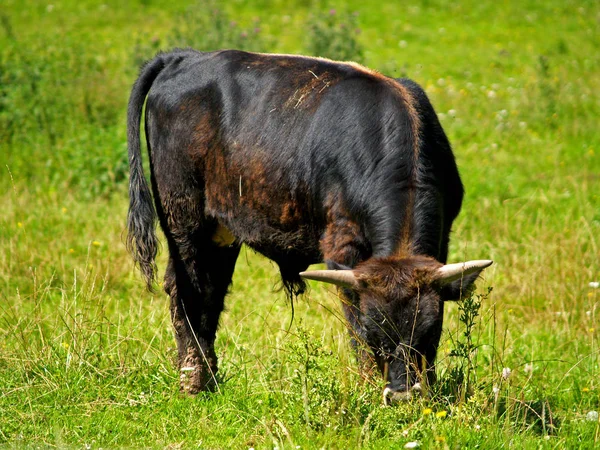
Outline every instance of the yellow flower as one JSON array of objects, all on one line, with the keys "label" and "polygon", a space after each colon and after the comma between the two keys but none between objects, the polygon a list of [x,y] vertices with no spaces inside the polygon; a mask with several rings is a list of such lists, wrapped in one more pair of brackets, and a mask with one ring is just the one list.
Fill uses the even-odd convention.
[{"label": "yellow flower", "polygon": [[438,411],[436,414],[436,417],[439,418],[443,418],[447,416],[447,411],[443,410],[442,411]]},{"label": "yellow flower", "polygon": [[436,436],[435,439],[436,442],[445,442],[446,440],[447,439],[443,436]]},{"label": "yellow flower", "polygon": [[582,388],[582,392],[588,392],[591,390],[587,387],[583,387],[585,388]]},{"label": "yellow flower", "polygon": [[92,244],[93,246],[98,247],[102,244],[98,241],[93,241]]},{"label": "yellow flower", "polygon": [[71,248],[67,251],[71,254],[73,254],[75,252],[73,248]]},{"label": "yellow flower", "polygon": [[62,210],[63,213],[66,213],[67,212],[67,208],[65,207],[63,207]]},{"label": "yellow flower", "polygon": [[22,226],[23,226],[21,222],[18,222],[17,225],[20,229]]},{"label": "yellow flower", "polygon": [[430,415],[433,412],[431,408],[425,408],[423,411],[423,415],[426,416]]}]

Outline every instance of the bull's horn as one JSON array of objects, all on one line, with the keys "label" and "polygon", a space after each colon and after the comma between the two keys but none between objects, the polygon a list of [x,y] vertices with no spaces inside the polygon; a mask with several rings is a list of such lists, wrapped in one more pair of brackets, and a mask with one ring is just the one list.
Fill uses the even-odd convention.
[{"label": "bull's horn", "polygon": [[491,260],[474,260],[470,261],[445,265],[437,270],[440,280],[444,283],[448,283],[481,270],[491,265],[494,262]]},{"label": "bull's horn", "polygon": [[349,288],[354,288],[358,287],[358,282],[352,270],[316,270],[312,271],[301,272],[299,275],[304,278],[333,284],[339,286]]}]

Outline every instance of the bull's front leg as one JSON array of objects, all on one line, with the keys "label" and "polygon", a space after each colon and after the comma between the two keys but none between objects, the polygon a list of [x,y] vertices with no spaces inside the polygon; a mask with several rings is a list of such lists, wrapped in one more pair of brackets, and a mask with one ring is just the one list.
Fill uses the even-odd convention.
[{"label": "bull's front leg", "polygon": [[[370,256],[370,249],[360,224],[350,216],[345,205],[342,195],[339,193],[330,195],[327,202],[327,223],[326,230],[320,241],[320,247],[328,268],[332,270],[342,270],[352,268]],[[357,358],[363,372],[369,373],[373,370],[375,361],[371,352],[367,349],[364,339],[364,329],[361,319],[360,300],[357,293],[348,288],[340,288],[338,290],[350,337],[351,344],[356,352]]]}]

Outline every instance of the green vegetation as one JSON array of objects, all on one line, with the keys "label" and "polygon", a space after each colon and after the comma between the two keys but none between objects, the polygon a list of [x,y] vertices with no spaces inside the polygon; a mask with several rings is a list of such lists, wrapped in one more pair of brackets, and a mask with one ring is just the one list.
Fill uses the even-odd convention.
[{"label": "green vegetation", "polygon": [[[157,0],[91,2],[68,0],[53,2],[3,0],[0,17],[0,445],[9,447],[136,448],[403,448],[412,441],[425,448],[600,448],[600,424],[591,411],[600,411],[600,290],[589,284],[600,279],[600,138],[598,131],[600,79],[599,3],[594,1],[516,1],[499,2],[427,0],[413,2],[236,0],[183,5]],[[349,345],[334,290],[317,284],[296,306],[295,321],[288,333],[291,310],[282,293],[272,293],[277,280],[276,266],[247,250],[242,250],[217,343],[222,379],[219,392],[192,398],[179,394],[172,332],[165,294],[148,294],[123,245],[127,203],[126,102],[140,62],[176,44],[208,50],[231,46],[268,52],[306,53],[313,51],[336,58],[352,57],[391,76],[409,76],[426,88],[453,145],[468,195],[451,241],[451,260],[490,258],[496,261],[479,283],[479,293],[467,305],[449,305],[439,354],[438,381],[431,396],[392,408],[382,406],[380,377],[362,377]],[[165,269],[164,248],[158,267]]]}]

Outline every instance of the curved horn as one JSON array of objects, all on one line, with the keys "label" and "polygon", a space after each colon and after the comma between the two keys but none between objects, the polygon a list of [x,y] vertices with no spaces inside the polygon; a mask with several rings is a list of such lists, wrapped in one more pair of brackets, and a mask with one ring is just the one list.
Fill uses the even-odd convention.
[{"label": "curved horn", "polygon": [[440,279],[444,284],[451,282],[478,271],[480,271],[489,266],[494,262],[491,260],[473,260],[471,261],[444,265],[443,267],[439,268],[437,272]]},{"label": "curved horn", "polygon": [[301,272],[299,275],[304,278],[322,282],[329,283],[339,286],[349,288],[354,288],[358,287],[358,282],[352,270],[315,270],[313,271],[309,271]]}]

